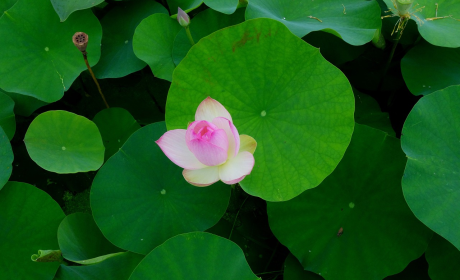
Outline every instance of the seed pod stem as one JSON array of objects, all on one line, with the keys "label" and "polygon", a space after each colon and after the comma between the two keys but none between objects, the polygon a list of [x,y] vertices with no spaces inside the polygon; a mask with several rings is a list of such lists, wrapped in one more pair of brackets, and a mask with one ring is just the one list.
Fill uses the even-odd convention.
[{"label": "seed pod stem", "polygon": [[89,38],[87,34],[83,32],[78,32],[73,35],[72,40],[75,46],[81,51],[86,65],[92,77],[105,104],[108,109],[110,107],[109,106],[103,94],[99,84],[88,62],[86,49],[87,47],[88,42],[88,38]]}]

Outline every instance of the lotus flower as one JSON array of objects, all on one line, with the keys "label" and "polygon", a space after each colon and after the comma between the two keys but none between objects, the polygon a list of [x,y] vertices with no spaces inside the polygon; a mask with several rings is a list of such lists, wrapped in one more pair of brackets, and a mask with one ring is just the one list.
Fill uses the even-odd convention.
[{"label": "lotus flower", "polygon": [[186,27],[190,24],[190,18],[187,13],[185,13],[179,6],[178,8],[177,19],[180,25],[185,28]]},{"label": "lotus flower", "polygon": [[239,182],[251,173],[254,163],[254,159],[253,154],[257,145],[256,141],[252,137],[245,135],[239,135],[237,130],[228,111],[217,101],[208,96],[198,107],[195,116],[195,121],[190,124],[187,129],[181,129],[171,130],[167,132],[161,137],[156,142],[168,158],[177,165],[184,168],[183,175],[186,181],[195,186],[203,187],[208,186],[220,180],[227,184],[234,184]]}]

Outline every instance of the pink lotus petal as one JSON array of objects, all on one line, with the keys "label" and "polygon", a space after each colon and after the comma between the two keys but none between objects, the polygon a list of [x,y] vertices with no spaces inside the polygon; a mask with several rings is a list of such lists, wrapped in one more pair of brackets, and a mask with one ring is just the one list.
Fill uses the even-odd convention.
[{"label": "pink lotus petal", "polygon": [[209,138],[205,137],[201,138],[196,138],[186,143],[191,151],[200,162],[208,166],[212,166],[219,165],[223,163],[227,160],[228,154],[227,155],[228,147],[228,140],[226,132],[222,129],[218,129],[209,134]]},{"label": "pink lotus petal", "polygon": [[223,117],[231,121],[232,123],[232,119],[229,113],[222,104],[215,100],[209,97],[208,97],[203,101],[202,101],[198,107],[195,115],[195,119],[196,121],[201,120],[205,120],[209,122],[212,122],[215,118],[219,117]]},{"label": "pink lotus petal", "polygon": [[230,185],[238,183],[243,180],[246,176],[247,175],[243,176],[234,180],[228,181],[223,181],[224,183]]},{"label": "pink lotus petal", "polygon": [[183,175],[186,181],[195,186],[201,187],[208,186],[218,181],[219,179],[219,167],[217,166],[213,166],[211,167],[207,167],[202,169],[192,170],[184,169],[183,171]]},{"label": "pink lotus petal", "polygon": [[240,137],[236,128],[231,121],[223,117],[218,117],[213,120],[212,123],[226,132],[228,139],[228,159],[230,159],[234,157],[238,154],[240,147]]},{"label": "pink lotus petal", "polygon": [[236,157],[230,159],[224,164],[219,167],[219,178],[225,183],[230,184],[236,180],[240,178],[250,174],[254,165],[254,157],[250,152],[244,151],[239,153]]},{"label": "pink lotus petal", "polygon": [[204,164],[202,164],[188,148],[185,140],[186,130],[182,129],[168,131],[161,137],[156,142],[168,158],[177,165],[183,168],[190,169],[200,169],[206,167]]},{"label": "pink lotus petal", "polygon": [[240,152],[245,151],[247,151],[251,153],[252,154],[254,154],[255,151],[257,146],[257,143],[253,137],[246,135],[239,135],[240,137]]},{"label": "pink lotus petal", "polygon": [[188,143],[192,140],[197,139],[195,138],[200,138],[201,134],[197,134],[205,127],[209,127],[208,128],[211,132],[220,128],[210,122],[202,120],[203,121],[195,121],[189,124],[186,134],[186,143]]}]

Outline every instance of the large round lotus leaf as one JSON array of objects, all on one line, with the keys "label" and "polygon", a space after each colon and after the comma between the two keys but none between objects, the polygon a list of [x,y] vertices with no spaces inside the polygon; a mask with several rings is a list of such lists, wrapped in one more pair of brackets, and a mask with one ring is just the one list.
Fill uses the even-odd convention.
[{"label": "large round lotus leaf", "polygon": [[206,230],[216,224],[226,211],[230,194],[230,188],[220,183],[204,188],[197,188],[187,183],[182,175],[182,170],[167,158],[155,142],[166,132],[165,123],[161,122],[145,126],[134,133],[117,153],[108,160],[95,177],[91,191],[91,206],[96,223],[109,241],[121,248],[137,253],[146,254],[172,236],[186,232]]},{"label": "large round lotus leaf", "polygon": [[269,19],[255,19],[216,32],[204,38],[194,46],[175,71],[166,106],[166,121],[169,129],[186,128],[187,123],[194,120],[195,111],[202,100],[209,96],[217,100],[228,109],[240,134],[246,134],[254,137],[258,144],[255,154],[255,164],[251,174],[244,179],[240,184],[247,193],[271,201],[282,201],[291,199],[307,189],[315,187],[331,173],[341,159],[349,143],[353,129],[354,98],[349,82],[341,72],[322,57],[317,48],[312,47],[291,33],[282,23]]},{"label": "large round lotus leaf", "polygon": [[141,261],[132,274],[129,280],[142,280],[146,279],[155,280],[180,280],[184,279],[193,280],[209,279],[230,280],[261,280],[255,275],[254,275],[245,259],[243,252],[235,243],[219,236],[203,232],[193,232],[173,237],[156,248],[151,252]]},{"label": "large round lotus leaf", "polygon": [[0,126],[4,131],[7,135],[10,141],[12,139],[15,133],[16,128],[16,124],[14,112],[14,108],[15,104],[13,100],[5,93],[1,91],[0,92]]},{"label": "large round lotus leaf", "polygon": [[82,54],[72,43],[72,36],[79,31],[85,31],[89,36],[89,43],[87,48],[89,64],[94,65],[99,58],[102,33],[100,23],[90,10],[76,12],[64,24],[60,22],[49,0],[20,0],[0,18],[0,37],[3,41],[0,45],[0,87],[5,91],[18,93],[35,97],[46,102],[53,102],[59,100],[77,77],[86,67]]},{"label": "large round lotus leaf", "polygon": [[262,0],[250,0],[246,12],[246,19],[261,18],[271,18],[281,22],[287,26],[295,35],[302,37],[311,32],[321,30],[331,33],[341,38],[346,42],[352,45],[362,45],[372,40],[377,30],[381,28],[380,9],[377,1],[347,0],[317,0],[313,3],[309,1]]},{"label": "large round lotus leaf", "polygon": [[178,11],[178,7],[185,11],[190,11],[198,7],[202,4],[203,1],[201,0],[167,0],[167,3],[169,7],[169,9],[172,15],[178,14],[177,13]]},{"label": "large round lotus leaf", "polygon": [[30,96],[14,93],[10,92],[6,92],[1,89],[0,90],[0,94],[3,93],[7,94],[14,102],[15,104],[14,108],[14,112],[15,114],[28,117],[29,116],[36,110],[41,107],[47,105],[48,103],[42,101]]},{"label": "large round lotus leaf", "polygon": [[0,191],[2,188],[7,182],[11,175],[12,171],[12,163],[14,159],[14,156],[10,142],[6,134],[2,128],[1,126],[0,129]]},{"label": "large round lotus leaf", "polygon": [[9,182],[0,191],[0,204],[2,208],[0,212],[0,250],[3,254],[0,254],[0,279],[35,279],[52,280],[60,264],[56,262],[35,262],[31,261],[31,255],[35,254],[40,250],[54,250],[58,249],[58,244],[56,236],[56,232],[61,221],[65,216],[59,205],[45,192],[31,185],[25,183]]},{"label": "large round lotus leaf", "polygon": [[404,123],[401,140],[402,147],[408,159],[402,183],[404,196],[409,206],[417,218],[434,231],[460,249],[460,149],[459,141],[460,129],[460,86],[454,86],[436,92],[421,98],[414,107]]},{"label": "large round lotus leaf", "polygon": [[78,10],[82,10],[90,8],[104,2],[104,0],[77,0],[79,1],[71,0],[51,0],[52,6],[53,4],[54,9],[59,16],[59,17],[62,23],[63,22],[69,17],[69,15]]},{"label": "large round lotus leaf", "polygon": [[356,124],[352,140],[343,159],[334,171],[319,187],[305,192],[290,201],[278,203],[268,203],[267,207],[270,226],[274,234],[299,260],[305,269],[319,274],[326,279],[352,279],[357,280],[380,279],[401,271],[413,260],[422,255],[433,233],[416,219],[405,202],[401,189],[401,178],[406,160],[398,139],[389,136],[385,133],[367,126]]},{"label": "large round lotus leaf", "polygon": [[11,8],[18,0],[3,0],[1,1],[0,2],[0,17],[2,16],[4,12]]},{"label": "large round lotus leaf", "polygon": [[401,68],[405,83],[411,92],[415,95],[425,95],[447,87],[453,85],[459,85],[460,83],[460,59],[460,48],[457,49],[437,47],[427,43],[422,43],[411,49],[404,57],[401,61]]},{"label": "large round lotus leaf", "polygon": [[38,115],[30,125],[26,133],[24,141],[30,156],[39,166],[46,170],[58,173],[70,173],[83,172],[97,170],[103,164],[104,158],[104,148],[101,136],[97,127],[94,123],[84,117],[65,111],[49,111]]},{"label": "large round lotus leaf", "polygon": [[133,133],[140,128],[140,126],[131,114],[126,110],[122,108],[116,108],[112,107],[101,111],[94,117],[93,121],[97,126],[101,134],[104,143],[105,149],[105,161],[120,149],[121,147],[131,135]]},{"label": "large round lotus leaf", "polygon": [[151,0],[140,0],[142,1],[127,2],[115,7],[108,12],[101,21],[103,32],[101,58],[93,70],[97,78],[119,78],[142,69],[147,64],[135,56],[133,49],[133,37],[135,29],[143,19],[152,14],[157,13],[168,14],[167,10],[158,3]]},{"label": "large round lotus leaf", "polygon": [[431,240],[425,255],[429,265],[429,274],[432,280],[445,280],[460,279],[460,268],[458,264],[460,263],[460,251],[454,246],[446,240],[438,235],[434,235],[433,239]]},{"label": "large round lotus leaf", "polygon": [[[409,11],[411,19],[416,21],[421,36],[432,45],[440,46],[443,47],[456,48],[460,47],[460,2],[457,0],[446,0],[442,1],[436,0],[418,0],[413,2],[413,6]],[[391,0],[383,0],[391,10],[396,10]]]},{"label": "large round lotus leaf", "polygon": [[92,259],[97,257],[114,253],[121,252],[122,250],[116,247],[105,238],[95,223],[92,216],[87,213],[75,213],[66,217],[61,223],[58,229],[57,235],[60,249],[65,259],[72,261],[82,261]]},{"label": "large round lotus leaf", "polygon": [[116,255],[99,263],[93,265],[77,266],[71,266],[61,265],[56,274],[55,280],[99,280],[103,279],[118,280],[124,280],[128,279],[132,272],[144,256],[128,252],[126,252],[119,255]]},{"label": "large round lotus leaf", "polygon": [[[195,42],[198,42],[202,38],[216,31],[232,25],[240,23],[244,21],[244,9],[239,9],[232,15],[224,15],[211,9],[208,9],[196,15],[193,19],[193,25],[191,25],[189,29]],[[184,57],[185,57],[192,46],[184,28],[177,34],[175,39],[172,54],[175,65],[178,65]]]},{"label": "large round lotus leaf", "polygon": [[133,39],[133,48],[136,56],[147,63],[156,77],[170,81],[172,80],[172,76],[175,66],[172,57],[172,51],[175,37],[182,28],[175,19],[171,19],[167,14],[153,14],[142,21],[138,26],[135,31]]}]

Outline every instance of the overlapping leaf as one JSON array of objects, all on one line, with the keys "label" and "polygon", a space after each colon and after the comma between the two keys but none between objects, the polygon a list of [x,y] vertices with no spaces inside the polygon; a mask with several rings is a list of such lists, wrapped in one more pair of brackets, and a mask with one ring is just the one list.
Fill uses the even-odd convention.
[{"label": "overlapping leaf", "polygon": [[123,249],[142,254],[146,254],[169,238],[182,233],[200,230],[205,230],[213,226],[223,215],[228,204],[230,193],[230,188],[221,183],[205,188],[198,188],[187,183],[181,174],[182,170],[167,158],[155,142],[166,131],[164,122],[145,126],[134,133],[117,153],[111,157],[101,169],[94,180],[91,192],[91,206],[96,223],[110,242]]},{"label": "overlapping leaf", "polygon": [[446,240],[438,235],[434,235],[430,243],[426,252],[426,258],[428,262],[429,266],[429,275],[432,280],[441,280],[460,279],[460,268],[458,264],[460,261],[460,251],[454,246]]},{"label": "overlapping leaf", "polygon": [[90,8],[104,2],[104,0],[80,0],[76,1],[72,0],[51,0],[52,5],[59,17],[62,23],[63,22],[69,17],[70,13],[71,14],[76,11]]},{"label": "overlapping leaf", "polygon": [[16,128],[16,124],[14,112],[14,108],[15,104],[14,102],[7,94],[0,91],[0,126],[4,131],[7,135],[10,141],[12,139],[15,133]]},{"label": "overlapping leaf", "polygon": [[127,2],[115,7],[108,12],[101,21],[103,32],[101,58],[97,65],[92,69],[98,78],[117,78],[122,77],[146,67],[146,63],[135,56],[133,49],[133,37],[135,29],[143,19],[152,14],[157,13],[167,14],[167,10],[158,3],[150,0],[140,0],[142,1]]},{"label": "overlapping leaf", "polygon": [[3,252],[0,256],[0,275],[2,279],[35,279],[52,280],[59,266],[59,262],[35,262],[31,261],[31,255],[36,254],[38,250],[58,250],[58,244],[56,236],[56,232],[60,222],[65,216],[58,204],[45,192],[31,185],[25,183],[9,182],[4,188],[0,190],[0,205],[2,205],[2,211],[0,211],[0,219],[1,223],[0,232],[0,251]]},{"label": "overlapping leaf", "polygon": [[455,49],[438,47],[426,43],[422,43],[411,49],[404,57],[401,61],[401,68],[405,83],[411,92],[415,95],[425,95],[447,87],[453,85],[460,85],[460,75],[457,74],[460,72],[460,48]]},{"label": "overlapping leaf", "polygon": [[53,102],[59,100],[77,77],[86,67],[82,54],[75,47],[72,42],[72,36],[79,31],[86,32],[89,36],[89,42],[87,50],[89,65],[93,65],[99,60],[102,32],[99,22],[90,10],[75,12],[64,24],[60,22],[49,0],[21,0],[5,13],[0,19],[0,37],[3,41],[0,45],[0,52],[4,55],[0,55],[0,86],[3,90],[31,96],[46,102]]},{"label": "overlapping leaf", "polygon": [[272,0],[250,0],[246,12],[246,19],[261,18],[271,18],[281,22],[287,26],[295,35],[302,37],[311,32],[321,30],[331,33],[341,38],[346,42],[352,45],[362,45],[372,40],[377,30],[381,28],[380,9],[377,1],[345,0],[317,0],[313,3],[310,1],[294,1]]},{"label": "overlapping leaf", "polygon": [[7,182],[11,175],[12,171],[12,164],[14,157],[11,145],[7,135],[6,134],[2,128],[1,126],[0,129],[0,191],[2,188]]},{"label": "overlapping leaf", "polygon": [[431,231],[418,221],[405,202],[401,189],[401,178],[406,160],[400,146],[399,140],[373,128],[356,124],[351,143],[343,159],[331,175],[325,179],[319,187],[306,191],[299,196],[287,202],[267,203],[270,227],[275,235],[300,261],[305,269],[319,274],[326,279],[353,279],[357,280],[380,279],[399,272],[413,260],[422,255],[432,235]]},{"label": "overlapping leaf", "polygon": [[460,245],[460,209],[458,201],[460,200],[460,147],[459,143],[460,135],[460,86],[452,86],[428,95],[419,100],[407,118],[402,131],[401,145],[408,158],[407,164],[402,182],[403,190],[406,201],[416,217],[431,229],[446,239],[459,249]]}]

